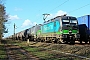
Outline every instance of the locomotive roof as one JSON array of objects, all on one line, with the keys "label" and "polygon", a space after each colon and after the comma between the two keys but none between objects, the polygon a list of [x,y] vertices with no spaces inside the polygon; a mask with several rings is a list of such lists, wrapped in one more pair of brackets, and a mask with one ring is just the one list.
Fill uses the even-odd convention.
[{"label": "locomotive roof", "polygon": [[68,18],[72,20],[75,19],[76,19],[76,17],[70,16],[58,16],[56,17],[44,22],[44,24],[46,24],[50,22],[55,21],[55,19],[61,18],[64,19],[68,19]]}]

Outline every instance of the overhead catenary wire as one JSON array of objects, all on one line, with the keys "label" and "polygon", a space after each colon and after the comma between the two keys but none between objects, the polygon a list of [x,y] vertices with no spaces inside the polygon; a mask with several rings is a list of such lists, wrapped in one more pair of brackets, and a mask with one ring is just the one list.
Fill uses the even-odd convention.
[{"label": "overhead catenary wire", "polygon": [[70,0],[67,0],[65,1],[61,4],[57,6],[51,10],[48,12],[50,12],[61,6]]},{"label": "overhead catenary wire", "polygon": [[[69,12],[67,13],[71,13],[76,11],[89,5],[90,5],[90,3],[87,4],[76,9]],[[67,0],[65,1],[61,4],[57,6],[48,12],[49,13],[57,8],[61,6],[70,0]],[[40,18],[42,16],[41,14]],[[38,19],[39,19],[39,18],[38,17]]]},{"label": "overhead catenary wire", "polygon": [[[67,13],[71,13],[78,10],[87,6],[90,5],[90,3],[87,4],[76,9],[69,12]],[[48,12],[50,12],[61,6],[70,0],[67,0],[61,4],[53,9]]]},{"label": "overhead catenary wire", "polygon": [[71,13],[78,10],[87,6],[90,5],[90,3],[88,4],[87,4],[76,9],[69,12],[67,13]]},{"label": "overhead catenary wire", "polygon": [[[47,12],[49,13],[57,8],[61,6],[70,0],[67,0],[65,1],[59,5]],[[42,18],[42,15],[38,18],[37,17],[37,21],[41,16]]]}]

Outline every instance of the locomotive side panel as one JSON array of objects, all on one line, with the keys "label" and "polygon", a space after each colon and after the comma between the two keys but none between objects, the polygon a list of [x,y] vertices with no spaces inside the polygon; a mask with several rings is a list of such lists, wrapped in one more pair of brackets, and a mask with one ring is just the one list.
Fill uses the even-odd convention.
[{"label": "locomotive side panel", "polygon": [[45,24],[42,26],[41,27],[42,34],[51,33],[58,33],[56,34],[60,33],[60,24],[59,20],[61,19],[56,19],[52,21],[46,24]]},{"label": "locomotive side panel", "polygon": [[41,26],[41,37],[43,37],[45,41],[52,42],[56,42],[56,38],[60,38],[60,32],[61,34],[60,29],[60,18],[54,18],[56,19],[52,19],[52,20],[45,23]]}]

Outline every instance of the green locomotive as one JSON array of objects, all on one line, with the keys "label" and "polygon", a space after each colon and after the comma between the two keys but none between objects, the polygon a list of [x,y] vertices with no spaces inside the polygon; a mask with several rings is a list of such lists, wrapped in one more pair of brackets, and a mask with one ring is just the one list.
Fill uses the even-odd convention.
[{"label": "green locomotive", "polygon": [[52,19],[47,21],[40,26],[40,29],[37,30],[37,34],[35,35],[37,35],[37,39],[41,41],[49,42],[62,43],[75,43],[75,40],[78,40],[80,38],[78,26],[78,22],[76,18],[77,17],[67,16],[58,16]]}]

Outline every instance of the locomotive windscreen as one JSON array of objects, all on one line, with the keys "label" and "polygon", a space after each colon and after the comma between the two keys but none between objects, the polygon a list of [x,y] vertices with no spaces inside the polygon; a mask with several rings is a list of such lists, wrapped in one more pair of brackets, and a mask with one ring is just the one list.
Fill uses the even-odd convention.
[{"label": "locomotive windscreen", "polygon": [[69,25],[69,20],[62,20],[62,24],[65,25]]},{"label": "locomotive windscreen", "polygon": [[77,25],[77,19],[74,17],[66,17],[68,18],[65,17],[63,18],[62,19],[62,24],[65,25]]},{"label": "locomotive windscreen", "polygon": [[[66,16],[65,18],[62,18],[62,32],[63,32],[63,34],[69,34],[69,33],[76,34],[78,30],[78,22],[77,22],[77,19],[75,17],[68,17]],[[66,18],[67,17],[67,18]]]},{"label": "locomotive windscreen", "polygon": [[77,20],[62,20],[62,24],[65,25],[77,25]]}]

